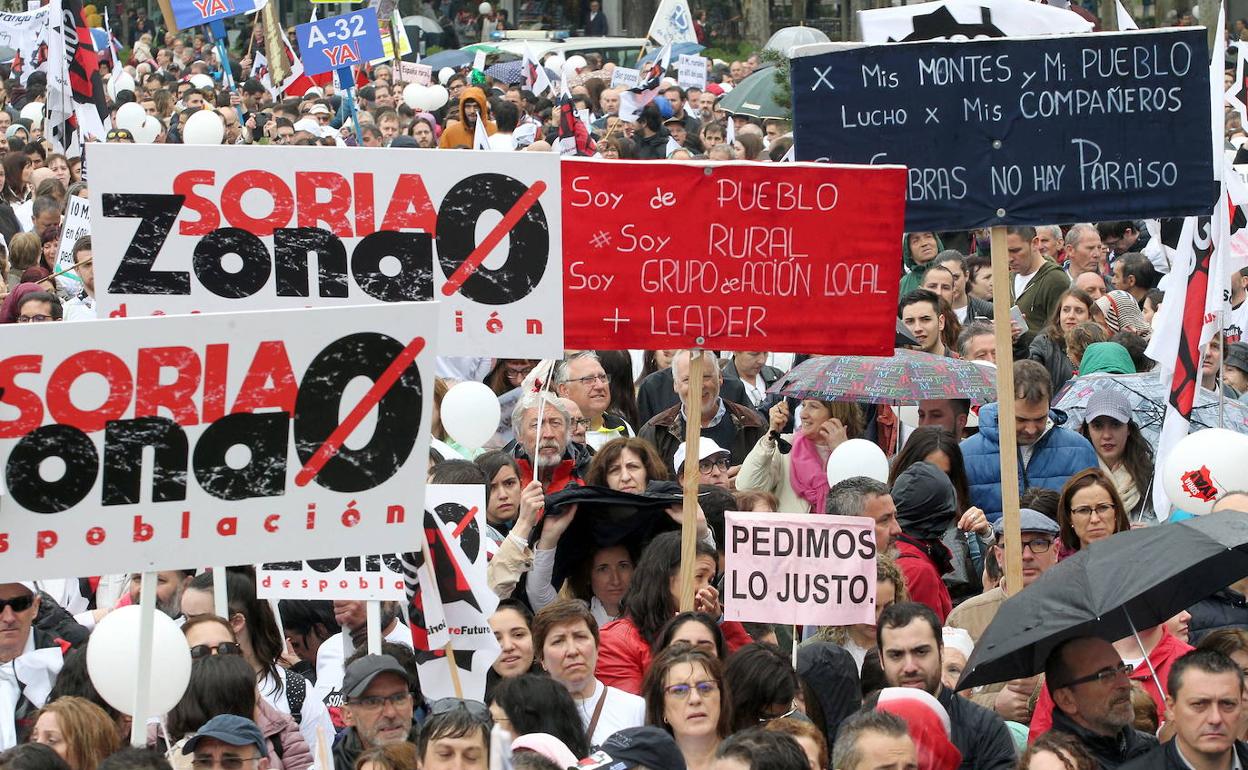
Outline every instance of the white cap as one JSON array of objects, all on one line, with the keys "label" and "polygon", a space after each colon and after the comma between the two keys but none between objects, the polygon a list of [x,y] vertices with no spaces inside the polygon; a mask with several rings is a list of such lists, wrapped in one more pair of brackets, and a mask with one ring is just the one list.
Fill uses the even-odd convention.
[{"label": "white cap", "polygon": [[314,134],[319,136],[321,127],[319,123],[309,118],[304,118],[294,122],[293,127],[296,132],[302,131]]},{"label": "white cap", "polygon": [[968,631],[964,629],[955,627],[942,627],[943,646],[947,648],[951,648],[960,652],[969,660],[974,648],[974,642]]},{"label": "white cap", "polygon": [[[699,453],[699,461],[705,460],[713,456],[720,454],[730,454],[729,450],[721,448],[713,439],[704,436],[698,441]],[[687,450],[685,442],[681,442],[674,455],[673,461],[677,474],[681,472],[685,462]]]}]

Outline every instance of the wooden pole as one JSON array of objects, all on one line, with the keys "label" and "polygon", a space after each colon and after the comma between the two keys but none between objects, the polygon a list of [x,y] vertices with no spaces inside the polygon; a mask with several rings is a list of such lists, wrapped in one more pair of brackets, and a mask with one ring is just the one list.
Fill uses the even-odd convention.
[{"label": "wooden pole", "polygon": [[694,598],[693,575],[696,558],[696,522],[700,476],[699,448],[701,425],[701,403],[704,351],[700,348],[690,350],[688,394],[686,408],[687,419],[686,430],[686,452],[684,464],[680,582],[680,612],[694,610]]},{"label": "wooden pole", "polygon": [[212,568],[213,578],[214,611],[216,615],[228,621],[230,616],[228,605],[228,584],[225,566],[217,566]]},{"label": "wooden pole", "polygon": [[150,708],[150,691],[153,663],[152,659],[157,576],[155,572],[144,572],[141,577],[140,594],[140,619],[138,656],[139,664],[133,707],[131,733],[131,746],[141,748],[147,745],[147,719]]},{"label": "wooden pole", "polygon": [[380,600],[366,600],[366,609],[367,650],[369,655],[382,655],[382,643],[383,639],[381,625]]},{"label": "wooden pole", "polygon": [[996,226],[991,229],[991,257],[993,272],[993,296],[994,324],[997,365],[998,414],[1002,509],[1003,513],[1006,557],[1004,567],[1006,592],[1012,594],[1022,589],[1020,514],[1019,505],[1018,454],[1015,427],[1013,356],[1010,309],[1011,305],[1011,278],[1009,270],[1006,227]]}]

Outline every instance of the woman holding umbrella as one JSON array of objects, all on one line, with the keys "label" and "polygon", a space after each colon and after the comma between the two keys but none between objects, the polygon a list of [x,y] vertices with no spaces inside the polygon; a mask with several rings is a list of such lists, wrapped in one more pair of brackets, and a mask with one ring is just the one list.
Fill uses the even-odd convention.
[{"label": "woman holding umbrella", "polygon": [[1100,468],[1112,481],[1130,520],[1155,522],[1151,491],[1154,469],[1154,459],[1152,450],[1136,423],[1131,418],[1131,408],[1127,396],[1120,391],[1106,388],[1095,392],[1089,399],[1080,432],[1087,437],[1097,454]]},{"label": "woman holding umbrella", "polygon": [[[863,417],[859,407],[852,403],[806,399],[801,402],[801,411],[796,433],[782,437],[780,433],[789,420],[789,408],[786,401],[779,402],[769,410],[770,432],[762,437],[745,458],[736,481],[737,488],[766,491],[775,495],[779,502],[779,511],[821,512],[829,489],[826,470],[828,460],[833,451],[846,440],[859,437],[863,429]],[[791,442],[792,450],[785,453],[779,448],[782,442]]]},{"label": "woman holding umbrella", "polygon": [[1112,479],[1099,468],[1089,468],[1071,477],[1062,490],[1059,503],[1058,520],[1064,555],[1069,555],[1082,549],[1094,542],[1106,539],[1117,533],[1131,528],[1122,500]]}]

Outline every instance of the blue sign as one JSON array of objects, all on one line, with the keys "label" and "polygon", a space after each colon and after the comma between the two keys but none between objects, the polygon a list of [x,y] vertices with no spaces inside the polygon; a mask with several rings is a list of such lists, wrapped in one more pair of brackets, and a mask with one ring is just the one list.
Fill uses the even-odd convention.
[{"label": "blue sign", "polygon": [[1030,225],[1209,214],[1218,193],[1213,181],[1208,48],[1204,29],[1031,38],[873,45],[797,58],[791,61],[796,159],[908,166],[906,225],[908,231],[969,229],[997,225]]},{"label": "blue sign", "polygon": [[355,65],[361,65],[373,60],[385,57],[376,10],[371,6],[360,10],[303,24],[296,26],[296,33],[305,74],[314,75]]},{"label": "blue sign", "polygon": [[257,0],[171,0],[175,21],[179,29],[183,30],[212,21],[257,11]]}]

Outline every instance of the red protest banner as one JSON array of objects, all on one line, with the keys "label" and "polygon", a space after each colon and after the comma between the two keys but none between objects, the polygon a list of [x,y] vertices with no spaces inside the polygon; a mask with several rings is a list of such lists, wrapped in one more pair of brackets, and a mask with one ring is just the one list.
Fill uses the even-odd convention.
[{"label": "red protest banner", "polygon": [[564,247],[565,348],[593,349],[705,347],[711,349],[793,351],[826,354],[890,355],[893,349],[904,209],[905,169],[894,166],[842,166],[823,164],[709,164],[566,160],[562,164]]}]

